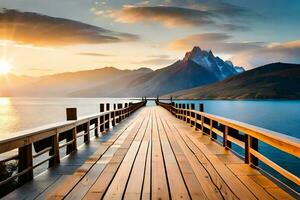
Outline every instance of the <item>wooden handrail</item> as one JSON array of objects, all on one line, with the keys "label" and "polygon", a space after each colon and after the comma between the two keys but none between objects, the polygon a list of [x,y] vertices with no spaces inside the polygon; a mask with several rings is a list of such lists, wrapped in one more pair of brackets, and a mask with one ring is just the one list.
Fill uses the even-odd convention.
[{"label": "wooden handrail", "polygon": [[[77,137],[81,135],[76,133],[83,132],[84,142],[88,142],[90,139],[90,134],[92,130],[97,138],[99,133],[103,133],[110,129],[111,123],[113,127],[140,108],[146,105],[147,101],[146,100],[138,103],[125,103],[125,107],[122,109],[122,104],[118,104],[118,109],[110,110],[110,105],[106,104],[106,112],[101,108],[105,107],[101,105],[99,113],[87,116],[77,119],[76,108],[71,108],[72,112],[70,112],[73,116],[68,119],[76,119],[68,121],[50,124],[39,127],[18,132],[1,140],[0,141],[0,154],[8,152],[19,148],[19,154],[0,160],[1,164],[16,159],[18,160],[18,173],[0,182],[0,186],[8,183],[18,177],[19,184],[25,183],[33,178],[33,169],[48,161],[50,168],[60,162],[60,154],[59,152],[62,147],[66,147],[66,154],[69,154],[77,149]],[[49,156],[37,164],[33,166],[33,159],[38,157],[48,152],[49,152]],[[32,150],[32,146],[39,150],[33,155]],[[64,140],[67,140],[62,144],[59,142]],[[90,128],[91,124],[95,127]]]},{"label": "wooden handrail", "polygon": [[[258,160],[260,160],[286,178],[300,186],[300,178],[276,164],[265,156],[259,153],[258,146],[258,141],[263,142],[284,152],[294,156],[300,159],[300,139],[252,125],[223,117],[190,109],[186,109],[184,104],[181,104],[176,107],[174,103],[167,103],[156,101],[156,104],[161,106],[171,112],[176,117],[185,121],[188,119],[193,122],[196,129],[200,128],[202,133],[210,135],[212,141],[217,139],[217,135],[223,138],[223,147],[230,149],[231,147],[231,141],[246,151],[244,157],[245,163],[258,167]],[[194,119],[190,116],[193,115]]]}]

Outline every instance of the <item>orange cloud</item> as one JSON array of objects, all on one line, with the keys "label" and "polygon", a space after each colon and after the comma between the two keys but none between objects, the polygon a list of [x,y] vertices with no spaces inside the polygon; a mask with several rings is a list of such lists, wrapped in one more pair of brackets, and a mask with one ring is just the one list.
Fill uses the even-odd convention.
[{"label": "orange cloud", "polygon": [[116,32],[76,21],[61,18],[57,18],[30,12],[22,12],[15,10],[11,10],[3,9],[0,13],[0,39],[13,41],[19,44],[29,44],[37,46],[61,46],[81,44],[89,44],[112,43],[119,42],[136,40],[138,37],[132,34]]},{"label": "orange cloud", "polygon": [[222,33],[202,33],[204,34],[200,34],[190,35],[179,39],[174,41],[169,44],[169,48],[173,49],[174,50],[185,50],[190,49],[195,46],[199,46],[204,49],[209,49],[217,53],[232,53],[247,50],[260,48],[263,44],[264,43],[256,42],[232,42],[228,41],[231,37],[230,35]]},{"label": "orange cloud", "polygon": [[267,45],[262,48],[257,49],[250,51],[244,51],[233,55],[232,60],[236,63],[240,65],[254,67],[276,62],[277,62],[300,63],[300,40],[296,40],[294,41],[290,41],[283,43],[268,45]]},{"label": "orange cloud", "polygon": [[202,34],[189,35],[183,38],[178,39],[172,42],[168,46],[169,48],[175,50],[183,50],[185,51],[195,46],[199,46],[204,49],[208,49],[213,51],[215,53],[226,54],[232,56],[231,61],[240,66],[251,68],[271,63],[278,62],[300,63],[300,40],[290,41],[283,43],[272,43],[268,44],[261,42],[236,42],[230,41],[231,37],[230,35],[222,33],[206,33]]}]

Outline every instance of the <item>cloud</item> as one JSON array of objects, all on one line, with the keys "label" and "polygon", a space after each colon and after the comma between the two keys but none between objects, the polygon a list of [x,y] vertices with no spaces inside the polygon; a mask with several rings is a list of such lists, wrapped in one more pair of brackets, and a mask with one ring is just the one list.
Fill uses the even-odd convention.
[{"label": "cloud", "polygon": [[251,30],[250,27],[249,27],[242,25],[228,24],[224,23],[226,24],[220,24],[216,25],[216,27],[225,31],[247,31]]},{"label": "cloud", "polygon": [[104,54],[98,53],[84,52],[80,52],[82,53],[77,53],[77,55],[87,56],[102,57],[110,57],[114,55]]},{"label": "cloud", "polygon": [[247,51],[245,51],[238,53],[234,55],[233,56],[231,60],[238,64],[239,65],[248,66],[251,68],[260,66],[271,63],[278,62],[299,63],[300,63],[300,40],[294,40],[296,41],[291,41],[283,43],[265,45],[264,47]]},{"label": "cloud", "polygon": [[228,40],[232,37],[230,35],[222,33],[203,33],[201,34],[197,34],[188,36],[174,41],[169,44],[169,48],[176,50],[186,50],[190,49],[195,46],[199,46],[204,49],[211,50],[214,52],[219,53],[236,53],[242,51],[256,49],[261,48],[264,44],[265,43],[257,42],[231,42]]},{"label": "cloud", "polygon": [[172,59],[170,56],[166,55],[152,55],[147,57],[149,58],[141,61],[134,62],[133,64],[149,65],[160,65],[169,64],[176,61],[176,59]]},{"label": "cloud", "polygon": [[99,27],[67,19],[52,17],[30,12],[23,12],[15,10],[2,9],[0,13],[0,39],[13,41],[19,44],[28,44],[38,46],[62,46],[82,44],[90,44],[113,43],[137,40],[138,36],[131,34],[112,31]]},{"label": "cloud", "polygon": [[186,8],[172,7],[162,6],[152,7],[148,7],[126,6],[120,11],[112,12],[110,16],[116,19],[116,21],[125,23],[148,22],[160,22],[169,27],[174,27],[178,25],[192,26],[197,25],[205,25],[215,23],[209,18],[213,16],[211,13],[207,13],[203,11]]},{"label": "cloud", "polygon": [[232,6],[231,7],[227,6],[220,7],[206,6],[210,4],[204,6],[201,4],[197,4],[198,10],[193,5],[191,8],[187,7],[180,7],[168,5],[156,6],[145,6],[129,5],[123,6],[122,10],[115,10],[107,12],[101,12],[102,16],[114,18],[118,22],[127,23],[148,22],[158,22],[168,27],[172,27],[185,26],[189,27],[210,26],[214,26],[220,29],[225,30],[238,30],[242,31],[250,29],[249,28],[239,24],[228,22],[228,19],[239,16],[237,17],[241,20],[248,11],[244,9],[238,7]]},{"label": "cloud", "polygon": [[202,34],[197,34],[188,36],[174,41],[169,44],[169,48],[176,50],[182,50],[186,51],[190,49],[195,46],[200,46],[202,49],[211,50],[215,53],[226,54],[231,54],[232,56],[231,60],[237,65],[243,66],[247,68],[251,68],[260,66],[271,63],[278,62],[300,63],[300,40],[291,41],[282,43],[247,42],[234,42],[230,41],[231,37],[230,35],[222,33],[206,33]]},{"label": "cloud", "polygon": [[219,1],[221,0],[184,0],[186,1],[178,0],[164,0],[164,5],[181,7],[185,7],[195,9],[207,11],[218,13],[219,15],[228,16],[238,16],[242,17],[246,15],[250,16],[256,16],[257,14],[245,8],[235,5],[229,3],[221,2]]}]

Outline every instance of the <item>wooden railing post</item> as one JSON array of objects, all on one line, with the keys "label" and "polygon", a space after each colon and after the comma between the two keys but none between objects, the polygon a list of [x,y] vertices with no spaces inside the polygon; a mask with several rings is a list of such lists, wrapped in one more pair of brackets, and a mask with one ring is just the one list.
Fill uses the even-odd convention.
[{"label": "wooden railing post", "polygon": [[209,135],[210,133],[210,139],[213,140],[213,130],[212,132],[213,125],[213,121],[214,120],[210,119],[210,127],[209,132],[210,130]]},{"label": "wooden railing post", "polygon": [[132,107],[133,103],[131,101],[129,104],[129,115],[131,115],[132,111]]},{"label": "wooden railing post", "polygon": [[[203,135],[204,131],[204,117],[202,114],[200,118],[201,118],[201,132]],[[202,103],[200,103],[199,106],[199,110],[200,112],[204,112],[204,107]]]},{"label": "wooden railing post", "polygon": [[177,111],[178,107],[178,104],[176,102],[175,107],[175,117],[178,118],[177,113],[178,115],[178,109]]},{"label": "wooden railing post", "polygon": [[115,119],[115,109],[113,109],[111,113],[111,120],[112,122],[111,123],[113,128],[116,124]]},{"label": "wooden railing post", "polygon": [[183,116],[182,120],[185,121],[186,121],[186,110],[185,112],[186,105],[184,104],[182,104],[183,114]]},{"label": "wooden railing post", "polygon": [[190,117],[189,119],[190,115],[189,107],[190,109],[189,104],[186,104],[186,109],[189,111],[186,111],[186,122],[189,123],[190,123]]},{"label": "wooden railing post", "polygon": [[175,111],[174,106],[175,108],[175,102],[172,102],[171,105],[171,111],[172,115],[175,115]]},{"label": "wooden railing post", "polygon": [[90,141],[90,121],[88,121],[85,126],[86,126],[85,129],[84,141],[85,143]]},{"label": "wooden railing post", "polygon": [[181,120],[182,119],[182,115],[180,114],[182,114],[182,110],[181,109],[182,105],[180,104],[178,104],[179,108],[178,114],[180,115],[177,117]]},{"label": "wooden railing post", "polygon": [[[66,152],[67,155],[76,150],[77,148],[77,129],[75,126],[70,132],[69,131],[67,135],[66,142],[74,141],[72,143],[67,145]],[[66,115],[67,121],[76,120],[77,120],[77,108],[67,108],[66,111]]]},{"label": "wooden railing post", "polygon": [[33,179],[33,165],[32,148],[32,144],[30,144],[19,148],[18,151],[19,160],[18,163],[18,172],[20,173],[24,171],[24,170],[28,171],[26,173],[20,176],[19,175],[18,182],[21,186],[22,185],[27,182]]},{"label": "wooden railing post", "polygon": [[[123,113],[120,111],[118,111],[118,118],[117,123],[120,123],[122,119],[121,114]],[[119,103],[118,106],[118,110],[121,109],[122,109],[122,103]]]},{"label": "wooden railing post", "polygon": [[[107,121],[105,124],[105,129],[108,130],[110,129],[110,117],[111,119],[110,113],[108,113],[104,116],[106,116],[105,120]],[[108,102],[106,105],[106,111],[109,112],[110,110],[110,105]]]},{"label": "wooden railing post", "polygon": [[[228,131],[227,135],[234,137],[234,135],[235,135],[237,131],[235,129],[228,127]],[[227,139],[227,143],[226,147],[228,148],[232,148],[232,142],[228,140]]]},{"label": "wooden railing post", "polygon": [[[257,151],[259,151],[258,140],[257,138],[251,137],[251,148]],[[251,161],[253,165],[258,166],[259,163],[257,162],[259,161],[257,157],[253,156],[251,156]]]},{"label": "wooden railing post", "polygon": [[98,127],[96,128],[94,133],[95,137],[99,137],[100,129],[100,117],[97,117],[97,121],[95,125],[96,126]]},{"label": "wooden railing post", "polygon": [[200,112],[204,112],[204,105],[205,104],[201,103],[199,105],[199,110]]},{"label": "wooden railing post", "polygon": [[[101,115],[103,116],[100,116],[100,132],[103,133],[104,131],[104,123],[103,125],[105,116]],[[100,113],[103,113],[104,111],[104,103],[101,103],[100,106]]]},{"label": "wooden railing post", "polygon": [[[215,128],[219,130],[218,122],[214,121],[212,123],[212,128]],[[212,138],[216,140],[217,140],[217,136],[218,137],[216,133],[212,131]]]},{"label": "wooden railing post", "polygon": [[59,146],[59,141],[57,133],[56,135],[55,135],[51,137],[52,139],[52,148],[49,152],[49,156],[53,156],[51,155],[55,156],[49,160],[49,168],[59,163],[60,163],[60,159]]},{"label": "wooden railing post", "polygon": [[250,148],[255,149],[253,150],[258,151],[258,141],[257,139],[250,136],[246,134],[244,135],[245,147],[245,163],[248,164],[253,164],[254,166],[258,166],[258,159],[254,156],[251,154],[250,153]]},{"label": "wooden railing post", "polygon": [[201,115],[201,133],[204,134],[204,117],[205,116]]},{"label": "wooden railing post", "polygon": [[196,122],[196,115],[194,111],[195,111],[195,104],[191,103],[191,110],[192,110],[190,114],[191,119],[190,117],[190,124],[192,128],[195,124]]},{"label": "wooden railing post", "polygon": [[223,147],[225,147],[227,149],[228,148],[227,143],[228,139],[227,141],[228,130],[228,126],[225,126],[225,129],[223,133]]},{"label": "wooden railing post", "polygon": [[125,114],[124,118],[127,118],[128,116],[128,103],[125,103],[125,109],[126,107],[125,111],[124,115]]}]

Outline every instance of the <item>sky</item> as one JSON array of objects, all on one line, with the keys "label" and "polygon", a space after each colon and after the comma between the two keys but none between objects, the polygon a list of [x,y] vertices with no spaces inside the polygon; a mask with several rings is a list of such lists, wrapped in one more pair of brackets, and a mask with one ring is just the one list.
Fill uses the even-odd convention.
[{"label": "sky", "polygon": [[12,73],[20,75],[38,76],[69,71],[85,70],[111,66],[123,69],[136,69],[142,67],[156,69],[167,66],[184,56],[185,52],[190,51],[194,45],[206,50],[212,50],[214,54],[219,56],[225,60],[231,60],[234,64],[249,69],[273,62],[281,62],[300,63],[300,1],[296,0],[172,0],[137,1],[133,0],[0,0],[0,59],[8,61],[12,67]]}]

